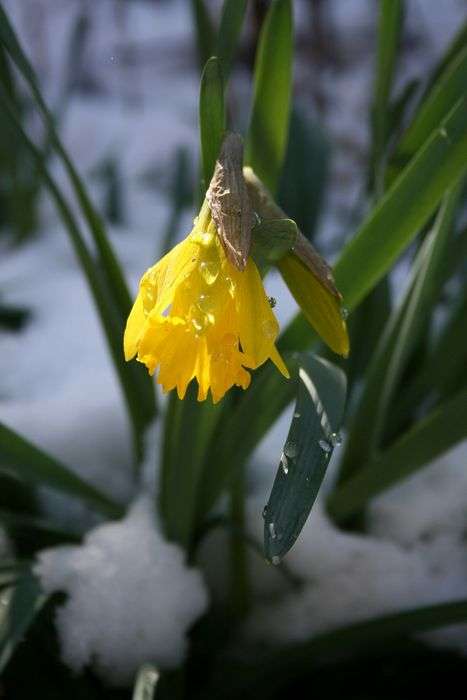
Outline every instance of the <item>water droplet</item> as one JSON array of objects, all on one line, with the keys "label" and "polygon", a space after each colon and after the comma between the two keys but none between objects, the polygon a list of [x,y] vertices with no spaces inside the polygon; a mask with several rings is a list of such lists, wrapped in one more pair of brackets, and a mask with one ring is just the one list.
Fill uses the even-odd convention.
[{"label": "water droplet", "polygon": [[340,445],[342,442],[342,437],[340,433],[332,432],[330,435],[330,440],[332,444],[334,447]]},{"label": "water droplet", "polygon": [[207,285],[212,285],[216,280],[219,274],[219,266],[217,262],[213,261],[205,261],[200,264],[199,269],[200,273]]},{"label": "water droplet", "polygon": [[265,519],[267,517],[268,507],[266,504],[263,509],[262,514],[263,519]]},{"label": "water droplet", "polygon": [[283,453],[282,453],[280,461],[280,465],[282,468],[284,474],[287,475],[289,470],[288,464],[288,460],[287,456]]},{"label": "water droplet", "polygon": [[272,557],[271,562],[275,567],[281,563],[281,558],[278,556],[276,555]]},{"label": "water droplet", "polygon": [[277,537],[275,526],[274,522],[270,522],[268,526],[269,532],[271,539],[275,540]]},{"label": "water droplet", "polygon": [[274,321],[270,320],[265,320],[262,324],[262,331],[267,338],[270,339],[274,339],[276,335],[277,329],[276,324]]},{"label": "water droplet", "polygon": [[301,416],[300,412],[296,411],[295,413],[294,411],[294,416],[292,417],[296,418],[300,418]]},{"label": "water droplet", "polygon": [[192,325],[194,328],[196,332],[200,332],[203,328],[203,326],[198,319],[194,318],[191,321]]},{"label": "water droplet", "polygon": [[326,440],[322,439],[320,440],[319,441],[319,445],[322,450],[326,453],[330,453],[330,452],[332,448],[331,446]]},{"label": "water droplet", "polygon": [[439,130],[440,136],[448,140],[448,134],[446,128],[442,127]]},{"label": "water droplet", "polygon": [[349,314],[349,312],[347,308],[343,306],[342,306],[340,310],[341,317],[344,321],[345,320],[348,318]]},{"label": "water droplet", "polygon": [[235,290],[235,284],[232,279],[228,276],[226,277],[225,278],[225,283],[229,292],[230,296],[234,296]]},{"label": "water droplet", "polygon": [[291,441],[288,441],[285,446],[284,451],[285,455],[288,457],[293,459],[297,455],[298,449],[297,444]]},{"label": "water droplet", "polygon": [[270,296],[269,298],[268,296],[268,301],[271,308],[275,308],[277,304],[277,300],[274,297]]}]

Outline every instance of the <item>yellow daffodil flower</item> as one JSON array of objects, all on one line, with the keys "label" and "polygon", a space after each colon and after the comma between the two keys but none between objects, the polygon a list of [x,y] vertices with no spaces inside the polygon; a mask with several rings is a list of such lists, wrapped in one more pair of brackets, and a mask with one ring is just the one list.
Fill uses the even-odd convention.
[{"label": "yellow daffodil flower", "polygon": [[125,359],[129,360],[136,356],[139,361],[145,364],[151,374],[157,370],[157,380],[165,392],[177,388],[178,397],[182,399],[191,380],[196,378],[198,385],[198,401],[206,399],[210,389],[214,403],[218,402],[233,385],[248,388],[251,380],[249,369],[255,369],[270,358],[285,377],[289,377],[288,371],[274,344],[280,329],[267,298],[259,272],[253,260],[249,257],[244,270],[239,270],[228,260],[206,200],[191,233],[145,273],[141,280],[139,292],[127,322],[124,338]]}]

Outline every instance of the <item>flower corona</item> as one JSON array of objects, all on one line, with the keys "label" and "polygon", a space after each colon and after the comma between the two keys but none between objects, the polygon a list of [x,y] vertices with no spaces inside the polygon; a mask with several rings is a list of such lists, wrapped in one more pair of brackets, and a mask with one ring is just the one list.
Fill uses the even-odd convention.
[{"label": "flower corona", "polygon": [[264,289],[259,272],[252,258],[248,258],[244,271],[240,270],[229,261],[219,236],[206,200],[191,233],[142,276],[138,295],[128,319],[124,339],[125,359],[129,360],[136,356],[148,369],[151,374],[157,372],[157,380],[166,392],[176,388],[180,400],[184,397],[188,384],[195,378],[198,384],[198,401],[206,400],[210,389],[214,404],[234,385],[247,389],[251,380],[250,370],[255,369],[270,358],[285,377],[290,375],[275,345],[279,327]]}]

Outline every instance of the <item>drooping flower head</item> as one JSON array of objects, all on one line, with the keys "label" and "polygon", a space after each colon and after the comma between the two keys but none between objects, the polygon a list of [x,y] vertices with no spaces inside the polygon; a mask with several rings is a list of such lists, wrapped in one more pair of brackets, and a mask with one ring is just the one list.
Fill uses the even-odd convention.
[{"label": "drooping flower head", "polygon": [[250,370],[255,369],[270,358],[285,377],[290,375],[275,345],[279,326],[267,298],[259,272],[252,258],[248,258],[244,269],[240,270],[228,258],[211,215],[209,206],[206,200],[191,233],[143,275],[139,292],[128,320],[124,338],[125,359],[129,360],[136,355],[138,360],[145,364],[151,374],[157,372],[157,380],[166,392],[176,388],[179,397],[183,398],[190,380],[196,379],[198,384],[198,400],[205,400],[210,390],[216,404],[233,385],[247,389],[251,380]]}]

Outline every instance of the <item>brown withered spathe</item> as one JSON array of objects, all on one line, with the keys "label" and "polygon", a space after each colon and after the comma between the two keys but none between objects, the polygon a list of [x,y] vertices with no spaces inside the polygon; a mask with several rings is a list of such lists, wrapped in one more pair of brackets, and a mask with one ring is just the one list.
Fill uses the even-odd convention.
[{"label": "brown withered spathe", "polygon": [[[332,270],[325,260],[323,259],[299,229],[297,233],[297,238],[293,248],[293,252],[308,268],[312,273],[337,299],[341,300],[342,297],[335,284]],[[250,167],[245,167],[243,170],[245,180],[253,209],[259,214],[262,219],[274,219],[287,218],[286,214],[275,202],[267,189]]]},{"label": "brown withered spathe", "polygon": [[243,174],[243,141],[239,135],[229,131],[225,136],[206,197],[223,246],[227,257],[232,264],[241,271],[245,269],[251,245],[251,231],[254,219],[249,197]]}]

